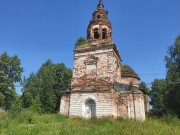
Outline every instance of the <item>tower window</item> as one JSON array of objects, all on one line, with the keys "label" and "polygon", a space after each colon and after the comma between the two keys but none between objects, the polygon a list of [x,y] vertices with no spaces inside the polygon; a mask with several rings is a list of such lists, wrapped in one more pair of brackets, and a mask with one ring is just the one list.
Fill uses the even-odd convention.
[{"label": "tower window", "polygon": [[101,16],[99,15],[97,15],[97,19],[100,19]]},{"label": "tower window", "polygon": [[107,35],[107,29],[104,28],[102,31],[102,39],[106,39]]},{"label": "tower window", "polygon": [[99,37],[98,28],[96,28],[93,30],[94,34],[94,39],[99,39]]}]

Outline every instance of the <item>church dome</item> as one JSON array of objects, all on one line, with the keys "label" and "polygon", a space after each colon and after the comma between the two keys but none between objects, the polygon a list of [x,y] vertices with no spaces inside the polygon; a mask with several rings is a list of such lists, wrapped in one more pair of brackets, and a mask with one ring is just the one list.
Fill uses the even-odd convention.
[{"label": "church dome", "polygon": [[135,78],[139,80],[140,80],[140,77],[138,75],[130,66],[126,65],[122,65],[121,72],[121,77],[125,78],[132,77],[130,78]]}]

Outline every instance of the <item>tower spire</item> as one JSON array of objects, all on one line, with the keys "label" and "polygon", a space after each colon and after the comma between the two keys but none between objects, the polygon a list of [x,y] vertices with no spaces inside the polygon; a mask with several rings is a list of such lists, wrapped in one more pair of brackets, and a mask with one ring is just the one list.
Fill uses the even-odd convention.
[{"label": "tower spire", "polygon": [[104,10],[103,0],[99,0],[99,2],[95,11],[92,15],[93,18],[92,19],[89,23],[87,30],[87,36],[88,42],[92,45],[97,45],[101,44],[101,42],[107,41],[111,42],[112,40],[112,27],[110,21],[108,19],[108,11]]},{"label": "tower spire", "polygon": [[99,5],[103,5],[103,0],[99,0]]},{"label": "tower spire", "polygon": [[97,7],[97,10],[103,10],[104,6],[103,4],[103,0],[99,0],[99,3]]}]

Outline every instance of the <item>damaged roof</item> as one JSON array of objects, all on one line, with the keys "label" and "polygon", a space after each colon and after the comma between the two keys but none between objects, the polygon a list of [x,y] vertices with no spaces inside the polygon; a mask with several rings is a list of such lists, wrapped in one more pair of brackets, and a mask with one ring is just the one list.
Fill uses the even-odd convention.
[{"label": "damaged roof", "polygon": [[130,66],[126,65],[122,65],[121,72],[121,76],[124,77],[130,77],[135,78],[139,80],[140,80],[140,77],[139,76]]}]

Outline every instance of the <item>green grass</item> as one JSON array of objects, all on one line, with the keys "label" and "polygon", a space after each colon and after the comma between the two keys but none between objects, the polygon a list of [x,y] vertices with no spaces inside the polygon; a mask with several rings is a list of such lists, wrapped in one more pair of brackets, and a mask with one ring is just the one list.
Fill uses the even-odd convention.
[{"label": "green grass", "polygon": [[0,135],[180,135],[180,121],[176,118],[169,117],[165,117],[160,119],[153,118],[151,117],[147,118],[145,122],[140,122],[132,120],[124,119],[118,119],[114,121],[111,121],[111,120],[107,118],[101,119],[87,120],[80,118],[76,118],[72,119],[68,118],[65,116],[57,114],[36,114],[30,111],[24,111],[24,112],[14,118],[13,118],[7,113],[0,113]]}]

